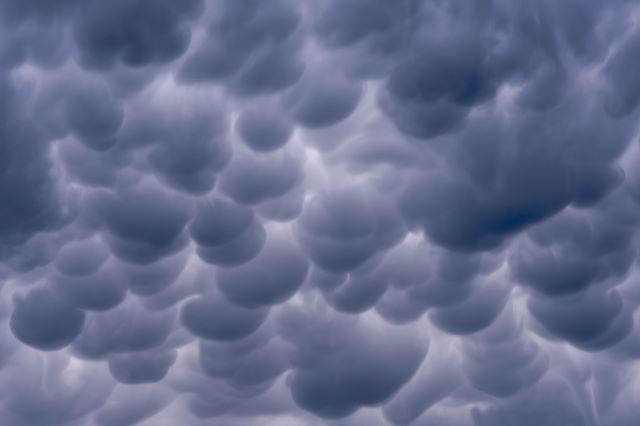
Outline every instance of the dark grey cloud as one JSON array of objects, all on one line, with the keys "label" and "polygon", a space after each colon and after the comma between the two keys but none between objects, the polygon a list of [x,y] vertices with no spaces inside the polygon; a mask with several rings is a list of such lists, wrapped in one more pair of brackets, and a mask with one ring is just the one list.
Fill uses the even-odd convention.
[{"label": "dark grey cloud", "polygon": [[94,418],[97,424],[103,426],[126,425],[132,425],[141,422],[162,410],[171,400],[170,391],[151,385],[139,385],[132,387],[118,387],[110,394],[109,405],[103,406],[96,412]]},{"label": "dark grey cloud", "polygon": [[632,242],[634,234],[633,228],[624,223],[616,221],[608,214],[589,217],[576,212],[566,211],[529,231],[529,237],[520,250],[514,251],[511,267],[514,274],[531,287],[550,296],[556,295],[560,296],[578,292],[596,283],[603,285],[611,284],[623,277],[632,266],[636,252]]},{"label": "dark grey cloud", "polygon": [[186,328],[195,335],[204,339],[218,340],[222,341],[235,340],[246,337],[258,329],[268,315],[268,309],[249,309],[234,305],[225,300],[222,296],[204,296],[188,302],[183,306],[181,313],[181,319]]},{"label": "dark grey cloud", "polygon": [[267,154],[260,154],[241,147],[234,153],[234,157],[222,175],[220,181],[220,190],[238,203],[252,205],[283,196],[293,189],[298,182],[304,177],[299,156],[294,152],[281,150]]},{"label": "dark grey cloud", "polygon": [[150,311],[134,300],[129,300],[114,309],[104,312],[94,312],[87,316],[82,332],[73,343],[73,351],[81,356],[89,358],[100,358],[113,353],[123,353],[157,349],[166,342],[173,329],[173,325],[176,321],[176,314],[175,310],[155,311]]},{"label": "dark grey cloud", "polygon": [[638,239],[640,197],[638,127],[640,112],[638,5],[630,0],[507,1],[409,0],[286,0],[88,1],[0,0],[0,425],[295,425],[634,426],[638,418],[640,341]]},{"label": "dark grey cloud", "polygon": [[129,290],[133,293],[147,296],[151,296],[168,288],[175,282],[186,267],[187,259],[187,253],[182,252],[156,261],[151,264],[145,264],[141,265],[121,262],[119,269]]},{"label": "dark grey cloud", "polygon": [[638,65],[634,62],[635,53],[640,47],[640,35],[636,33],[624,41],[623,47],[616,52],[610,60],[606,63],[605,74],[608,79],[608,86],[606,90],[606,108],[608,112],[615,116],[623,116],[632,112],[637,106],[640,101],[640,94],[636,85],[630,81],[630,77],[634,70]]},{"label": "dark grey cloud", "polygon": [[256,395],[263,394],[289,367],[289,349],[282,340],[274,339],[273,327],[266,323],[260,330],[241,339],[224,344],[210,340],[202,340],[199,344],[199,363],[205,374],[215,379],[222,380],[238,393],[246,392]]},{"label": "dark grey cloud", "polygon": [[333,68],[328,67],[315,70],[308,70],[298,83],[289,90],[283,98],[285,108],[296,122],[305,127],[312,128],[320,128],[334,125],[347,118],[356,109],[362,93],[362,89],[359,83],[350,81]]},{"label": "dark grey cloud", "polygon": [[510,403],[502,404],[485,411],[477,410],[474,414],[474,420],[477,425],[508,424],[517,421],[524,425],[531,425],[546,423],[550,425],[573,424],[594,424],[593,416],[583,406],[584,402],[563,382],[558,380],[551,380],[542,384],[539,389],[532,391],[529,395],[520,397]]},{"label": "dark grey cloud", "polygon": [[454,334],[471,334],[486,328],[492,324],[501,312],[508,294],[498,283],[477,283],[471,294],[463,300],[450,306],[439,308],[433,311],[431,318],[435,325],[447,332]]},{"label": "dark grey cloud", "polygon": [[163,351],[154,350],[149,351],[121,354],[113,354],[108,357],[108,361],[109,369],[114,379],[121,383],[128,384],[132,384],[151,383],[158,382],[165,377],[169,369],[175,361],[177,356],[175,350]]},{"label": "dark grey cloud", "polygon": [[[349,317],[328,313],[319,319],[313,316],[319,312],[292,312],[284,315],[293,315],[292,322],[287,331],[288,339],[292,339],[296,345],[294,364],[296,368],[291,385],[294,400],[304,408],[311,411],[324,418],[343,417],[354,412],[360,406],[378,405],[389,399],[405,383],[412,377],[426,353],[428,346],[428,341],[412,339],[404,330],[393,330],[397,332],[386,335],[387,328],[371,328],[360,326]],[[318,328],[331,331],[329,333],[315,333]]]},{"label": "dark grey cloud", "polygon": [[288,0],[275,0],[267,4],[253,0],[238,3],[230,0],[214,0],[209,4],[211,17],[206,27],[207,34],[196,48],[187,57],[179,71],[179,75],[182,80],[193,83],[212,82],[226,82],[231,92],[241,96],[251,96],[280,91],[294,83],[301,75],[304,65],[298,56],[301,45],[301,19],[297,4]]},{"label": "dark grey cloud", "polygon": [[79,59],[82,64],[92,68],[101,68],[113,66],[119,62],[129,66],[143,66],[151,64],[163,64],[175,59],[185,51],[189,44],[191,31],[188,22],[200,13],[203,5],[201,0],[190,0],[176,4],[172,2],[163,2],[155,5],[144,0],[139,0],[132,2],[122,1],[108,5],[98,2],[90,2],[80,7],[74,19],[73,35],[78,48]]},{"label": "dark grey cloud", "polygon": [[118,266],[115,262],[108,261],[95,272],[96,273],[77,276],[52,273],[51,284],[61,297],[71,305],[86,310],[106,310],[116,306],[124,300],[126,293],[126,284],[125,277],[119,273]]},{"label": "dark grey cloud", "polygon": [[287,143],[293,132],[293,127],[285,117],[278,110],[276,106],[267,103],[249,107],[241,113],[237,123],[237,128],[238,132],[246,144],[254,150],[264,152],[272,151],[282,147]]},{"label": "dark grey cloud", "polygon": [[115,193],[111,192],[104,192],[97,195],[93,206],[107,230],[105,236],[115,256],[131,263],[151,263],[165,256],[175,253],[183,248],[188,242],[185,228],[190,215],[190,210],[185,204],[180,202],[181,197],[171,194],[155,185],[143,186],[133,188],[127,188]]},{"label": "dark grey cloud", "polygon": [[[3,400],[3,406],[0,415],[3,423],[12,424],[44,425],[49,424],[59,425],[78,424],[85,418],[106,403],[113,389],[113,385],[108,373],[100,365],[85,365],[78,370],[77,381],[69,381],[68,371],[74,368],[67,357],[52,353],[45,358],[42,354],[23,349],[12,361],[3,377],[3,384],[13,389]],[[43,386],[42,379],[46,376],[51,388]]]},{"label": "dark grey cloud", "polygon": [[308,261],[290,239],[290,236],[273,231],[268,237],[263,249],[254,259],[242,265],[218,270],[216,274],[216,280],[221,293],[231,302],[240,306],[251,307],[269,306],[281,303],[293,296],[306,278],[308,271]]},{"label": "dark grey cloud", "polygon": [[616,344],[629,334],[632,328],[632,313],[620,296],[615,290],[609,292],[594,289],[575,297],[567,300],[561,309],[558,303],[544,299],[530,299],[529,309],[533,317],[541,323],[545,331],[568,341],[585,350],[599,350]]},{"label": "dark grey cloud", "polygon": [[54,350],[62,348],[71,343],[83,330],[85,315],[83,311],[68,304],[47,287],[32,288],[25,296],[15,295],[14,306],[10,321],[10,326],[13,333],[20,341],[30,346],[43,350]]},{"label": "dark grey cloud", "polygon": [[0,186],[0,197],[2,201],[0,209],[0,241],[4,251],[11,253],[12,247],[24,243],[38,232],[55,230],[63,225],[71,213],[70,209],[72,201],[62,196],[59,178],[50,157],[50,152],[47,137],[39,132],[37,126],[29,124],[28,106],[26,101],[12,84],[8,76],[1,74],[0,79],[0,112],[3,117],[3,124],[0,129],[0,134],[3,141],[0,148],[0,168],[2,175]]},{"label": "dark grey cloud", "polygon": [[546,372],[549,365],[549,358],[535,341],[528,336],[523,322],[515,319],[512,306],[507,306],[497,319],[495,326],[481,332],[464,342],[463,346],[465,350],[463,361],[464,370],[471,384],[477,389],[487,394],[503,398],[517,395],[538,382]]},{"label": "dark grey cloud", "polygon": [[213,99],[205,95],[183,91],[169,85],[156,93],[143,93],[131,107],[130,120],[126,123],[122,133],[121,146],[123,151],[131,151],[135,153],[148,150],[140,167],[151,168],[162,182],[171,187],[188,193],[205,194],[215,186],[217,173],[227,165],[230,157],[230,148],[226,139],[227,125],[227,117],[223,108]]},{"label": "dark grey cloud", "polygon": [[197,252],[201,259],[209,263],[224,266],[230,266],[244,263],[256,257],[265,245],[266,237],[266,231],[250,208],[222,199],[213,199],[201,204],[194,219],[189,226],[191,236],[198,246]]},{"label": "dark grey cloud", "polygon": [[406,232],[398,216],[397,210],[378,194],[369,194],[363,190],[347,185],[342,188],[331,189],[310,199],[297,223],[296,234],[302,248],[316,265],[329,272],[346,272],[361,265],[380,252],[398,242]]}]

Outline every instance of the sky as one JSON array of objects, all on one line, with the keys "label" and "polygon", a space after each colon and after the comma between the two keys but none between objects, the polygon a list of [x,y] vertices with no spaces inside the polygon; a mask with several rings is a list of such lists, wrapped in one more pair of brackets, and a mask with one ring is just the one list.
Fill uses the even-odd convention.
[{"label": "sky", "polygon": [[640,107],[640,4],[625,0],[0,0],[0,424],[10,426],[219,426],[637,426],[640,418],[640,264],[640,155],[638,133]]}]

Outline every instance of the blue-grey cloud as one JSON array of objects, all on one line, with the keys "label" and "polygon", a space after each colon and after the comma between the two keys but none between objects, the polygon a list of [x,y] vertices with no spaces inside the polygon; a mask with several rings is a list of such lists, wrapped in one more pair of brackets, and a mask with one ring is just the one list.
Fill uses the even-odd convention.
[{"label": "blue-grey cloud", "polygon": [[640,110],[638,4],[630,0],[595,1],[323,0],[113,0],[0,0],[0,425],[295,425],[635,426],[638,418],[640,339],[639,243],[640,169],[637,135]]}]

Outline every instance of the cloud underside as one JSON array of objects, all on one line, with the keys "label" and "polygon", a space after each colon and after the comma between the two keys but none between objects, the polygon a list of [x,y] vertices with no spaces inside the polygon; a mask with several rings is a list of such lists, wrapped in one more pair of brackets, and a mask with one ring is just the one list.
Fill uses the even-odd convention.
[{"label": "cloud underside", "polygon": [[410,0],[183,0],[3,0],[0,9],[0,323],[0,425],[273,425],[634,426],[640,417],[640,329],[637,251],[640,222],[640,156],[636,140],[640,115],[640,8],[631,0],[508,1]]}]

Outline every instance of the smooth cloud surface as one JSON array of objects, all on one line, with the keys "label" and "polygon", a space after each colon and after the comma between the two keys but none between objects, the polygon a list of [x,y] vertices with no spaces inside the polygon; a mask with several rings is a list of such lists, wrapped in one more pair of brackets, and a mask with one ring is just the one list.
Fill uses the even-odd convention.
[{"label": "smooth cloud surface", "polygon": [[640,115],[640,9],[635,1],[390,0],[87,0],[0,0],[0,425],[199,425],[636,426],[640,417],[640,313],[639,273],[640,157],[637,138]]}]

